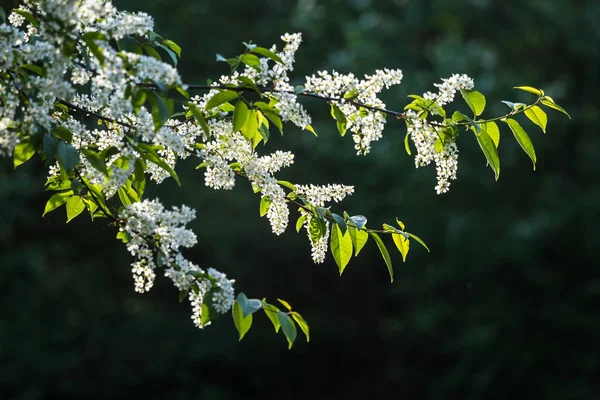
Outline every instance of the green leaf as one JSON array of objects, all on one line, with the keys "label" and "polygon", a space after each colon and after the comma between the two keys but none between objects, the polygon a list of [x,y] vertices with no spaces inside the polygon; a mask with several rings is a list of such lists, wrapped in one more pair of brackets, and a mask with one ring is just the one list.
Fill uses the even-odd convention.
[{"label": "green leaf", "polygon": [[[120,242],[127,243],[130,241],[130,237],[128,233],[125,231],[119,231],[116,236],[117,240],[118,239],[122,241]],[[182,292],[186,294],[188,293],[186,292]],[[180,294],[181,296],[181,291]],[[181,298],[180,301],[181,303]]]},{"label": "green leaf", "polygon": [[222,104],[239,97],[238,93],[234,91],[229,90],[225,90],[217,93],[206,103],[205,109],[208,111]]},{"label": "green leaf", "polygon": [[294,320],[299,326],[305,335],[308,343],[310,341],[309,326],[300,314],[296,312],[292,312],[291,315]]},{"label": "green leaf", "polygon": [[14,155],[13,159],[14,167],[15,168],[27,161],[35,154],[35,150],[32,144],[28,141],[17,144],[14,150]]},{"label": "green leaf", "polygon": [[142,44],[141,46],[146,53],[147,55],[160,61],[162,61],[162,59],[160,55],[154,48],[149,45]]},{"label": "green leaf", "polygon": [[251,51],[254,53],[259,54],[263,56],[273,60],[279,63],[283,64],[283,62],[281,58],[277,55],[271,51],[265,48],[261,47],[256,47]]},{"label": "green leaf", "polygon": [[[186,291],[180,291],[178,297],[180,303],[188,296],[188,292]],[[117,237],[118,239],[118,236]]]},{"label": "green leaf", "polygon": [[301,215],[298,219],[296,223],[296,231],[299,233],[307,219],[306,215]]},{"label": "green leaf", "polygon": [[255,299],[248,299],[244,293],[239,293],[237,297],[237,301],[242,311],[244,318],[252,314],[261,308],[262,308],[262,301]]},{"label": "green leaf", "polygon": [[459,111],[455,111],[453,114],[451,119],[455,122],[470,121],[472,120],[460,112]]},{"label": "green leaf", "polygon": [[304,128],[307,130],[311,132],[314,136],[318,136],[316,132],[312,126],[313,125],[308,125]]},{"label": "green leaf", "polygon": [[245,102],[240,99],[236,103],[233,115],[233,131],[236,132],[240,131],[245,124],[248,117],[248,107]]},{"label": "green leaf", "polygon": [[57,156],[59,164],[66,170],[68,171],[72,171],[79,162],[79,155],[76,149],[72,146],[63,141],[59,141],[57,148]]},{"label": "green leaf", "polygon": [[120,187],[117,192],[119,199],[120,199],[123,206],[127,206],[131,204],[136,201],[131,199],[128,195],[126,190],[124,187]]},{"label": "green leaf", "polygon": [[188,103],[187,105],[192,112],[192,113],[200,125],[204,133],[206,139],[210,137],[210,130],[208,125],[203,114],[198,108],[197,106],[192,103]]},{"label": "green leaf", "polygon": [[392,262],[386,247],[382,240],[377,233],[373,232],[369,232],[369,234],[375,241],[380,251],[388,269],[390,275],[391,281],[392,283],[393,281],[393,269]]},{"label": "green leaf", "polygon": [[182,56],[181,55],[181,47],[171,40],[166,39],[168,40],[163,40],[162,43],[163,44],[165,45],[174,52],[175,52],[178,57]]},{"label": "green leaf", "polygon": [[479,92],[472,90],[461,89],[460,92],[469,107],[473,112],[475,116],[479,116],[485,108],[486,102],[484,95]]},{"label": "green leaf", "polygon": [[333,103],[331,103],[331,113],[332,117],[336,120],[337,127],[339,132],[342,137],[345,135],[347,126],[347,119],[344,113],[340,110],[338,106]]},{"label": "green leaf", "polygon": [[513,88],[516,89],[524,91],[535,94],[539,96],[543,96],[544,94],[544,92],[542,90],[538,89],[528,86],[517,86]]},{"label": "green leaf", "polygon": [[405,227],[404,223],[397,219],[399,218],[396,218],[396,220],[396,221],[400,228],[403,230],[405,229]]},{"label": "green leaf", "polygon": [[257,67],[261,65],[260,60],[256,55],[250,54],[245,54],[239,57],[239,58],[241,62],[251,67]]},{"label": "green leaf", "polygon": [[235,327],[239,333],[239,341],[241,341],[250,328],[252,324],[253,318],[251,314],[245,317],[241,307],[238,301],[236,300],[232,308],[232,313]]},{"label": "green leaf", "polygon": [[320,238],[324,236],[326,232],[326,225],[324,220],[316,217],[311,217],[309,224],[309,230],[308,230],[310,237],[313,242],[317,242]]},{"label": "green leaf", "polygon": [[276,307],[270,304],[266,303],[264,299],[263,300],[263,309],[268,318],[270,319],[274,327],[276,333],[278,332],[281,325],[278,316],[279,309]]},{"label": "green leaf", "polygon": [[411,152],[409,144],[409,133],[407,132],[404,139],[404,144],[406,153],[410,156],[411,154]]},{"label": "green leaf", "polygon": [[416,236],[416,235],[406,232],[405,233],[420,244],[429,252],[430,252],[429,248],[428,247],[423,240]]},{"label": "green leaf", "polygon": [[44,212],[42,216],[43,216],[59,207],[63,204],[67,202],[67,199],[74,195],[73,191],[69,190],[65,191],[56,193],[52,196],[50,198],[46,204]]},{"label": "green leaf", "polygon": [[481,128],[488,134],[494,143],[496,147],[497,148],[498,148],[500,139],[500,134],[499,129],[496,123],[492,121],[488,121],[490,122],[485,122],[480,124]]},{"label": "green leaf", "polygon": [[540,101],[543,105],[561,112],[566,115],[567,115],[569,119],[571,119],[570,115],[560,106],[554,102],[554,101],[551,97],[547,96],[544,96]]},{"label": "green leaf", "polygon": [[367,218],[365,216],[361,215],[354,215],[356,216],[351,216],[349,219],[353,222],[356,228],[360,231],[365,226],[367,222]]},{"label": "green leaf", "polygon": [[177,174],[169,164],[157,154],[155,150],[151,146],[144,143],[137,143],[138,150],[141,152],[143,157],[148,161],[152,162],[165,170],[169,173],[171,177],[173,177],[180,187],[181,185],[179,178]]},{"label": "green leaf", "polygon": [[296,326],[290,316],[282,311],[278,311],[277,315],[283,332],[288,342],[289,346],[288,348],[291,349],[294,341],[295,341],[297,334]]},{"label": "green leaf", "polygon": [[289,311],[293,310],[292,309],[291,305],[286,301],[278,298],[277,300]]},{"label": "green leaf", "polygon": [[260,215],[261,217],[267,214],[269,208],[272,202],[270,198],[266,196],[265,196],[261,198],[260,205]]},{"label": "green leaf", "polygon": [[347,230],[347,226],[345,221],[344,218],[339,215],[335,213],[332,213],[332,216],[338,226],[339,226],[342,233],[343,234],[345,234]]},{"label": "green leaf", "polygon": [[154,92],[149,92],[150,97],[149,95],[148,99],[152,105],[151,110],[153,118],[156,131],[158,131],[164,124],[169,118],[171,114],[168,105],[163,97]]},{"label": "green leaf", "polygon": [[244,124],[241,129],[241,132],[245,138],[251,140],[258,134],[259,134],[258,130],[258,126],[257,115],[256,110],[248,110],[248,116]]},{"label": "green leaf", "polygon": [[525,115],[535,124],[540,127],[544,134],[545,132],[546,134],[547,117],[546,113],[538,106],[532,106],[532,107],[524,111]]},{"label": "green leaf", "polygon": [[98,32],[87,32],[81,37],[86,44],[92,54],[97,58],[101,65],[103,65],[105,61],[105,58],[102,50],[95,41],[101,39],[97,36]]},{"label": "green leaf", "polygon": [[283,180],[279,180],[276,182],[280,185],[284,186],[294,192],[297,190],[295,186],[295,185],[288,181]]},{"label": "green leaf", "polygon": [[403,257],[403,261],[405,262],[409,249],[410,241],[405,236],[401,234],[393,233],[392,236],[393,240]]},{"label": "green leaf", "polygon": [[350,235],[347,231],[343,234],[338,224],[332,224],[331,231],[331,252],[338,267],[341,275],[349,262],[352,256],[353,247],[352,242]]},{"label": "green leaf", "polygon": [[367,232],[363,230],[359,231],[355,228],[349,225],[348,230],[349,234],[352,241],[353,247],[355,251],[355,256],[357,256],[364,246],[368,240],[369,236]]},{"label": "green leaf", "polygon": [[22,16],[27,19],[27,20],[31,25],[35,27],[39,27],[39,22],[34,16],[32,13],[24,10],[17,9],[13,9],[13,12]]},{"label": "green leaf", "polygon": [[132,182],[138,192],[140,197],[142,197],[145,190],[146,183],[146,179],[145,174],[146,164],[143,159],[138,158],[135,162],[134,169],[133,181]]},{"label": "green leaf", "polygon": [[483,152],[488,164],[491,167],[495,174],[495,180],[498,180],[500,172],[500,163],[498,155],[497,149],[494,142],[487,132],[482,131],[478,134],[475,134],[478,143]]},{"label": "green leaf", "polygon": [[81,151],[90,164],[97,170],[101,172],[105,175],[109,173],[104,159],[96,152],[91,150],[85,149],[81,149]]},{"label": "green leaf", "polygon": [[68,198],[66,204],[67,222],[70,222],[73,218],[77,217],[80,213],[84,211],[85,207],[85,204],[80,196],[73,196]]},{"label": "green leaf", "polygon": [[535,171],[536,157],[534,147],[531,140],[528,135],[517,121],[513,119],[507,118],[504,122],[509,126],[514,135],[516,140],[527,155],[529,156],[533,163],[533,168]]}]

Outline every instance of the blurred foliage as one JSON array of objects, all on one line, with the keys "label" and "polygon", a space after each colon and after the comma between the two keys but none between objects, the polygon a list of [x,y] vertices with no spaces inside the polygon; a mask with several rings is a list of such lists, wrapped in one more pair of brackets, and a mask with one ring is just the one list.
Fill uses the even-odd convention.
[{"label": "blurred foliage", "polygon": [[572,121],[550,111],[550,128],[546,137],[532,126],[530,130],[539,158],[536,172],[504,126],[500,150],[502,174],[497,183],[471,135],[460,136],[459,178],[447,195],[434,195],[435,171],[430,168],[416,170],[403,148],[404,125],[390,120],[384,137],[367,157],[355,157],[351,141],[338,136],[324,103],[308,101],[320,138],[288,127],[286,136],[269,141],[271,148],[290,148],[298,163],[281,177],[296,182],[356,184],[357,193],[342,206],[350,212],[368,215],[371,227],[397,216],[430,245],[431,255],[415,247],[404,265],[395,253],[396,280],[392,285],[375,246],[368,246],[340,278],[331,256],[325,265],[313,266],[305,234],[271,235],[268,223],[258,217],[259,200],[241,181],[233,192],[216,192],[203,186],[203,176],[190,165],[179,190],[172,181],[153,189],[166,203],[191,205],[199,211],[193,227],[200,242],[188,255],[203,267],[214,266],[237,279],[236,287],[252,297],[285,298],[297,307],[312,326],[311,344],[299,343],[289,352],[282,335],[274,336],[270,322],[257,316],[254,328],[240,344],[230,317],[224,317],[202,332],[192,327],[189,304],[178,304],[177,292],[162,278],[148,295],[135,294],[129,270],[130,258],[110,225],[79,220],[67,224],[59,212],[40,218],[48,193],[43,192],[44,173],[33,161],[13,172],[10,160],[0,161],[0,391],[6,399],[170,398],[174,399],[311,398],[509,399],[518,396],[545,399],[600,399],[600,281],[596,245],[600,221],[599,106],[596,94],[600,68],[600,2],[587,1],[391,0],[335,0],[191,1],[115,1],[121,9],[146,11],[155,17],[157,30],[183,47],[181,70],[186,82],[202,83],[225,72],[224,65],[215,62],[215,53],[238,55],[243,40],[270,46],[285,32],[302,31],[305,42],[297,54],[297,77],[332,68],[361,75],[383,67],[404,69],[405,82],[385,98],[390,109],[400,109],[407,101],[406,94],[430,90],[434,82],[452,73],[468,73],[487,97],[489,111],[496,115],[506,110],[499,100],[520,101],[528,95],[510,88],[525,84],[543,88],[572,114]]}]

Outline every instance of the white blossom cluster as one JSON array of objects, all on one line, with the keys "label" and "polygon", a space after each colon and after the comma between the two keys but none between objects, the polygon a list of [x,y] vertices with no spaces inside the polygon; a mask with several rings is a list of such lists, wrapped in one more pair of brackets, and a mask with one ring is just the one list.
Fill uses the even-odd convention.
[{"label": "white blossom cluster", "polygon": [[[408,133],[418,151],[415,160],[415,167],[426,166],[434,162],[436,166],[437,182],[435,189],[437,194],[446,193],[450,187],[450,181],[456,179],[458,164],[458,149],[454,140],[441,134],[442,128],[437,124],[432,124],[422,118],[413,110],[406,111]],[[474,80],[466,75],[453,74],[450,78],[442,79],[442,84],[433,84],[439,89],[438,93],[427,92],[422,96],[427,100],[435,101],[432,111],[436,109],[435,105],[442,106],[452,102],[457,91],[464,89],[471,90],[474,86]]]},{"label": "white blossom cluster", "polygon": [[374,75],[365,75],[364,79],[360,80],[351,73],[346,75],[334,71],[330,73],[326,71],[320,71],[315,75],[306,77],[306,89],[310,91],[330,98],[339,99],[334,101],[346,117],[348,129],[353,132],[353,137],[357,154],[366,154],[370,151],[371,143],[381,139],[385,123],[385,114],[381,112],[353,104],[350,100],[354,100],[364,105],[384,109],[385,105],[377,96],[383,89],[400,84],[403,77],[402,70],[385,69],[376,71]]},{"label": "white blossom cluster", "polygon": [[314,217],[313,214],[301,209],[300,213],[306,217],[304,225],[311,245],[311,255],[312,259],[315,264],[320,264],[324,262],[328,249],[328,240],[330,233],[330,225],[329,221],[325,221],[326,230],[323,235],[316,240],[314,240],[311,234],[310,229],[311,222]]},{"label": "white blossom cluster", "polygon": [[273,232],[278,235],[284,233],[289,221],[289,211],[285,197],[285,192],[273,175],[282,168],[289,166],[293,163],[294,155],[289,152],[277,151],[271,155],[260,156],[255,152],[250,141],[238,132],[231,132],[233,128],[230,121],[221,121],[211,125],[213,133],[219,131],[220,135],[218,139],[206,143],[200,154],[206,164],[205,179],[205,184],[215,189],[231,189],[235,184],[235,173],[230,164],[236,163],[239,169],[248,179],[256,189],[261,192],[262,197],[266,197],[271,201],[267,214]]},{"label": "white blossom cluster", "polygon": [[228,280],[225,274],[211,268],[206,272],[185,258],[182,254],[180,248],[189,248],[196,244],[197,240],[196,235],[184,226],[195,218],[195,210],[184,205],[180,208],[174,207],[169,211],[157,200],[145,200],[126,206],[119,216],[124,222],[121,229],[128,237],[127,248],[136,259],[132,266],[132,270],[136,291],[142,293],[151,289],[156,275],[154,271],[157,267],[164,265],[166,269],[164,275],[172,280],[173,284],[181,291],[188,292],[192,302],[193,312],[192,318],[197,326],[202,327],[201,320],[202,300],[210,291],[212,294],[212,306],[218,313],[226,313],[231,307],[234,300],[233,280]]},{"label": "white blossom cluster", "polygon": [[[354,193],[354,187],[339,184],[317,185],[309,184],[311,185],[296,185],[296,194],[309,204],[315,206],[324,207],[327,202],[333,201],[338,202],[342,201],[345,197]],[[314,240],[310,232],[311,221],[314,215],[300,208],[300,213],[306,217],[304,224],[311,246],[311,255],[314,263],[323,263],[328,249],[328,241],[330,229],[329,221],[325,221],[326,231],[319,239]]]},{"label": "white blossom cluster", "polygon": [[338,202],[342,201],[345,197],[354,193],[354,186],[350,186],[338,184],[318,185],[311,184],[309,185],[296,185],[296,193],[304,198],[310,204],[323,207],[326,202],[334,201]]}]

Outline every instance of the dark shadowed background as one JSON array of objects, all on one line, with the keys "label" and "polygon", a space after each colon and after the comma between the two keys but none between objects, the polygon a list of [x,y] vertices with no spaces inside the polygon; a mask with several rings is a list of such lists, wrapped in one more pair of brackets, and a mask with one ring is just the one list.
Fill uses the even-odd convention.
[{"label": "dark shadowed background", "polygon": [[215,52],[230,56],[243,52],[242,40],[270,47],[285,32],[303,32],[294,77],[332,68],[361,75],[383,67],[404,69],[405,82],[384,96],[389,109],[402,109],[409,95],[433,89],[432,84],[452,73],[468,73],[488,99],[488,116],[508,110],[499,100],[526,101],[534,96],[511,89],[519,85],[539,86],[570,112],[573,121],[550,109],[548,135],[522,119],[539,153],[537,172],[504,125],[500,147],[502,174],[497,183],[471,134],[460,135],[459,177],[447,195],[435,195],[435,169],[417,169],[402,147],[406,127],[399,121],[389,121],[382,141],[365,157],[355,157],[351,138],[339,138],[326,104],[307,100],[319,138],[289,126],[284,137],[272,137],[268,149],[287,148],[296,153],[296,164],[280,176],[297,183],[355,183],[357,193],[341,206],[352,214],[367,214],[371,227],[399,218],[430,245],[431,255],[415,245],[405,265],[394,251],[396,281],[390,285],[386,268],[372,242],[340,277],[330,255],[324,265],[312,265],[307,237],[291,230],[281,237],[272,236],[268,222],[258,216],[259,199],[242,180],[232,192],[217,192],[203,186],[203,174],[191,164],[181,164],[182,189],[170,180],[151,191],[169,205],[185,203],[197,209],[197,220],[192,224],[200,243],[187,255],[202,267],[216,267],[236,279],[236,288],[252,297],[285,298],[310,322],[312,339],[308,345],[300,336],[291,352],[263,314],[256,317],[253,328],[240,344],[230,316],[222,317],[202,332],[192,326],[189,303],[179,304],[175,288],[160,276],[149,294],[134,293],[128,254],[109,225],[80,218],[66,225],[63,210],[40,217],[49,194],[43,191],[44,172],[31,162],[13,172],[11,159],[0,160],[0,398],[7,399],[321,399],[600,399],[600,271],[597,248],[600,204],[598,79],[600,75],[600,2],[577,0],[490,0],[421,1],[412,0],[116,1],[118,8],[146,11],[155,17],[156,31],[182,46],[181,72],[186,82],[202,83],[225,72],[224,64],[215,62]]}]

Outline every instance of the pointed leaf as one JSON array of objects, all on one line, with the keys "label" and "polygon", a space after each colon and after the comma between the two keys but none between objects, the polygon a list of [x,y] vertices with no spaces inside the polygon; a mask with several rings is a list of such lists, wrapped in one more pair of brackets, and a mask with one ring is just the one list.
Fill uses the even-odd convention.
[{"label": "pointed leaf", "polygon": [[299,326],[305,335],[308,343],[310,341],[309,326],[300,314],[296,312],[292,312],[292,317],[294,320]]},{"label": "pointed leaf", "polygon": [[410,156],[411,154],[411,152],[409,144],[409,133],[407,132],[404,139],[404,144],[406,153]]},{"label": "pointed leaf", "polygon": [[568,116],[569,119],[571,119],[570,115],[560,106],[554,102],[554,101],[551,97],[547,96],[544,96],[540,101],[543,105],[561,112]]},{"label": "pointed leaf", "polygon": [[296,223],[296,231],[299,233],[307,219],[306,215],[301,215],[298,219]]},{"label": "pointed leaf", "polygon": [[495,174],[495,179],[498,180],[500,172],[500,163],[498,155],[497,149],[494,142],[487,132],[482,131],[478,134],[475,134],[478,143],[483,152],[488,164],[491,167]]},{"label": "pointed leaf", "polygon": [[63,204],[67,202],[67,199],[74,195],[73,191],[70,190],[66,191],[57,193],[50,197],[50,198],[46,204],[44,212],[42,216],[54,210]]},{"label": "pointed leaf", "polygon": [[533,168],[535,171],[536,157],[534,147],[531,140],[528,135],[517,121],[513,119],[507,118],[504,122],[509,126],[513,133],[517,141],[521,147],[530,158],[533,163]]},{"label": "pointed leaf", "polygon": [[404,235],[393,233],[392,236],[393,240],[403,257],[403,261],[405,262],[409,249],[410,242]]},{"label": "pointed leaf", "polygon": [[289,311],[293,310],[292,309],[291,305],[286,301],[278,298],[277,300]]},{"label": "pointed leaf", "polygon": [[428,247],[423,240],[416,236],[416,235],[406,232],[406,234],[423,246],[429,253],[430,251]]},{"label": "pointed leaf", "polygon": [[473,112],[475,116],[479,116],[485,108],[486,102],[484,95],[474,90],[469,90],[461,89],[460,92],[469,107]]},{"label": "pointed leaf", "polygon": [[73,196],[68,198],[66,204],[67,222],[70,222],[74,218],[78,216],[79,214],[85,210],[85,204],[80,196]]},{"label": "pointed leaf", "polygon": [[354,215],[356,216],[351,216],[350,219],[354,224],[358,231],[359,230],[360,231],[366,224],[367,223],[367,219],[365,216],[361,215]]},{"label": "pointed leaf", "polygon": [[340,228],[337,224],[332,224],[331,233],[331,252],[338,267],[341,275],[349,262],[352,256],[352,251],[353,247],[351,238],[349,232],[346,231],[343,235]]},{"label": "pointed leaf", "polygon": [[332,213],[332,216],[337,225],[339,226],[342,233],[343,235],[347,230],[347,226],[345,221],[344,218],[339,215],[335,213]]},{"label": "pointed leaf", "polygon": [[344,113],[340,110],[338,106],[333,103],[331,103],[331,113],[332,117],[336,120],[337,126],[339,132],[342,137],[344,136],[346,132],[347,122],[347,118]]},{"label": "pointed leaf", "polygon": [[79,155],[76,149],[72,146],[63,141],[59,141],[57,148],[57,158],[60,164],[65,170],[70,171],[74,169],[79,162]]},{"label": "pointed leaf", "polygon": [[393,282],[393,269],[392,262],[386,247],[382,240],[377,233],[373,232],[369,232],[369,234],[375,241],[380,251],[388,269],[389,275],[390,273],[391,282]]},{"label": "pointed leaf", "polygon": [[239,96],[237,92],[228,90],[225,90],[215,94],[206,104],[205,109],[208,111],[218,106],[231,100],[235,99]]},{"label": "pointed leaf", "polygon": [[546,134],[547,117],[546,113],[538,106],[534,106],[524,111],[525,115],[535,124],[540,127],[544,134],[545,132]]},{"label": "pointed leaf", "polygon": [[293,321],[288,314],[278,310],[278,318],[280,322],[282,330],[288,342],[289,346],[288,348],[291,349],[293,344],[297,336],[297,330],[295,325]]},{"label": "pointed leaf", "polygon": [[252,324],[253,316],[249,315],[245,318],[241,307],[236,299],[232,308],[232,313],[235,326],[239,333],[239,341],[241,341],[250,328]]},{"label": "pointed leaf", "polygon": [[255,47],[251,52],[256,53],[268,58],[269,58],[279,63],[283,64],[283,62],[281,58],[277,55],[271,51],[265,48],[261,47]]},{"label": "pointed leaf", "polygon": [[236,103],[233,115],[233,132],[239,132],[244,125],[248,117],[248,108],[245,102],[240,99]]},{"label": "pointed leaf", "polygon": [[544,94],[544,92],[542,90],[538,89],[528,86],[517,86],[513,88],[516,89],[524,91],[535,94],[539,96],[543,96]]},{"label": "pointed leaf", "polygon": [[265,196],[266,197],[262,197],[260,203],[260,215],[261,217],[267,214],[269,208],[272,202],[271,199]]},{"label": "pointed leaf", "polygon": [[17,144],[14,150],[14,158],[13,162],[14,164],[14,168],[16,168],[20,165],[29,160],[35,153],[35,149],[29,141],[21,142],[21,143]]},{"label": "pointed leaf", "polygon": [[355,228],[351,226],[348,226],[348,231],[350,235],[355,252],[355,256],[357,256],[367,242],[369,236],[367,232],[363,230],[359,231]]},{"label": "pointed leaf", "polygon": [[281,325],[279,321],[278,315],[279,309],[276,307],[270,304],[266,303],[263,298],[263,309],[265,313],[272,323],[274,327],[276,333],[278,332]]},{"label": "pointed leaf", "polygon": [[492,121],[488,121],[490,122],[481,123],[480,125],[483,131],[484,130],[488,134],[494,143],[496,147],[497,148],[498,148],[500,139],[500,134],[499,129],[496,123]]}]

